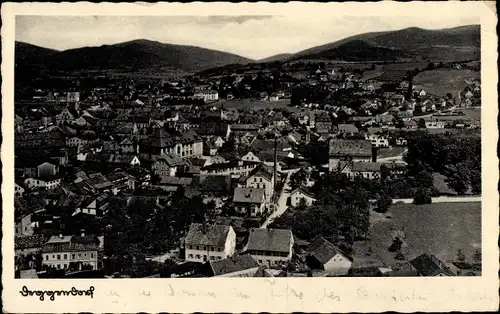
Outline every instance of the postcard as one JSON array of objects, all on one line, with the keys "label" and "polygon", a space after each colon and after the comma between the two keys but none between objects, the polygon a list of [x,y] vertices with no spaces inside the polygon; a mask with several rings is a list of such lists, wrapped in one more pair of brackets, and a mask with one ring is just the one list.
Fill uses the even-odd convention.
[{"label": "postcard", "polygon": [[83,3],[9,3],[2,5],[2,196],[3,202],[2,277],[4,310],[11,313],[134,312],[337,312],[498,311],[498,220],[499,216],[497,140],[498,84],[496,17],[494,2],[384,2],[368,3]]}]

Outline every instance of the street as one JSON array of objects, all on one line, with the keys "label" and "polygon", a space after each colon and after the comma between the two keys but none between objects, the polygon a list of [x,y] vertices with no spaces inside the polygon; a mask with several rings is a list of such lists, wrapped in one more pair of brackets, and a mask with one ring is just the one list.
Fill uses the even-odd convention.
[{"label": "street", "polygon": [[266,220],[261,226],[260,228],[267,228],[267,227],[274,219],[275,218],[281,215],[286,211],[287,207],[287,200],[290,195],[290,190],[291,188],[289,184],[291,174],[297,171],[298,171],[298,169],[294,169],[294,170],[289,171],[288,170],[286,179],[279,198],[278,201],[276,209]]}]

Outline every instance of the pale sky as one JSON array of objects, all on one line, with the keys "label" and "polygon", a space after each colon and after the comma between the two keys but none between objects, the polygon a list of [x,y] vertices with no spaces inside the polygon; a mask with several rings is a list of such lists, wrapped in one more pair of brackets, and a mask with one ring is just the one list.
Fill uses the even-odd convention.
[{"label": "pale sky", "polygon": [[450,14],[444,15],[439,12],[430,12],[425,16],[373,17],[319,16],[305,20],[304,17],[288,16],[164,16],[16,16],[16,40],[44,47],[62,50],[87,46],[96,46],[119,43],[137,39],[145,39],[174,44],[197,46],[229,52],[253,59],[259,59],[282,53],[294,53],[314,46],[321,45],[361,33],[394,30],[410,27],[418,27],[428,29],[439,29],[480,23],[479,18],[473,15],[460,17]]}]

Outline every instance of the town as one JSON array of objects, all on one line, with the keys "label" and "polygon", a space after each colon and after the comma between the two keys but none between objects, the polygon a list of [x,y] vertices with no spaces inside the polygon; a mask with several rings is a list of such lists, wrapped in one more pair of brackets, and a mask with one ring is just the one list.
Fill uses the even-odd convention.
[{"label": "town", "polygon": [[15,261],[17,278],[332,277],[453,276],[481,276],[481,99],[480,60],[403,60],[338,62],[318,58],[253,63],[215,67],[193,73],[160,78],[112,74],[105,71],[62,75],[16,83],[15,116]]}]

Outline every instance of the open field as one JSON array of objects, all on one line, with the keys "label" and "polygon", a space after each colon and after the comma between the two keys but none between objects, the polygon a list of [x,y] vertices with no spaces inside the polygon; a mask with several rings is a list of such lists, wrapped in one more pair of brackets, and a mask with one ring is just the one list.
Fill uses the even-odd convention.
[{"label": "open field", "polygon": [[[428,62],[409,62],[407,63],[396,63],[380,64],[376,64],[374,70],[365,71],[363,75],[363,80],[377,79],[388,80],[394,79],[395,80],[402,80],[408,70],[413,70],[416,68],[423,69],[427,66]],[[367,65],[369,68],[370,64]]]},{"label": "open field", "polygon": [[[356,242],[354,246],[354,265],[359,266],[375,266],[383,264],[390,265],[398,262],[394,258],[395,253],[391,253],[387,250],[392,243],[394,231],[404,231],[406,246],[402,250],[407,260],[411,259],[423,253],[432,253],[444,261],[455,259],[459,248],[463,251],[468,260],[471,260],[472,256],[476,250],[481,248],[481,202],[470,202],[468,203],[440,203],[424,205],[402,204],[394,204],[386,214],[379,214],[372,211],[371,224],[371,240]],[[372,252],[369,256],[367,255],[371,246]]]},{"label": "open field", "polygon": [[224,100],[223,102],[219,101],[215,103],[209,104],[212,106],[217,106],[222,103],[225,108],[229,108],[242,109],[246,108],[251,109],[263,109],[282,108],[286,108],[290,103],[290,99],[284,99],[276,101],[264,101],[258,100],[244,99],[242,100]]},{"label": "open field", "polygon": [[418,88],[422,88],[431,94],[439,96],[444,96],[448,93],[450,93],[454,96],[459,92],[460,92],[468,85],[464,82],[466,78],[480,78],[480,72],[468,70],[440,69],[430,71],[426,71],[418,74],[414,79],[414,85]]}]

